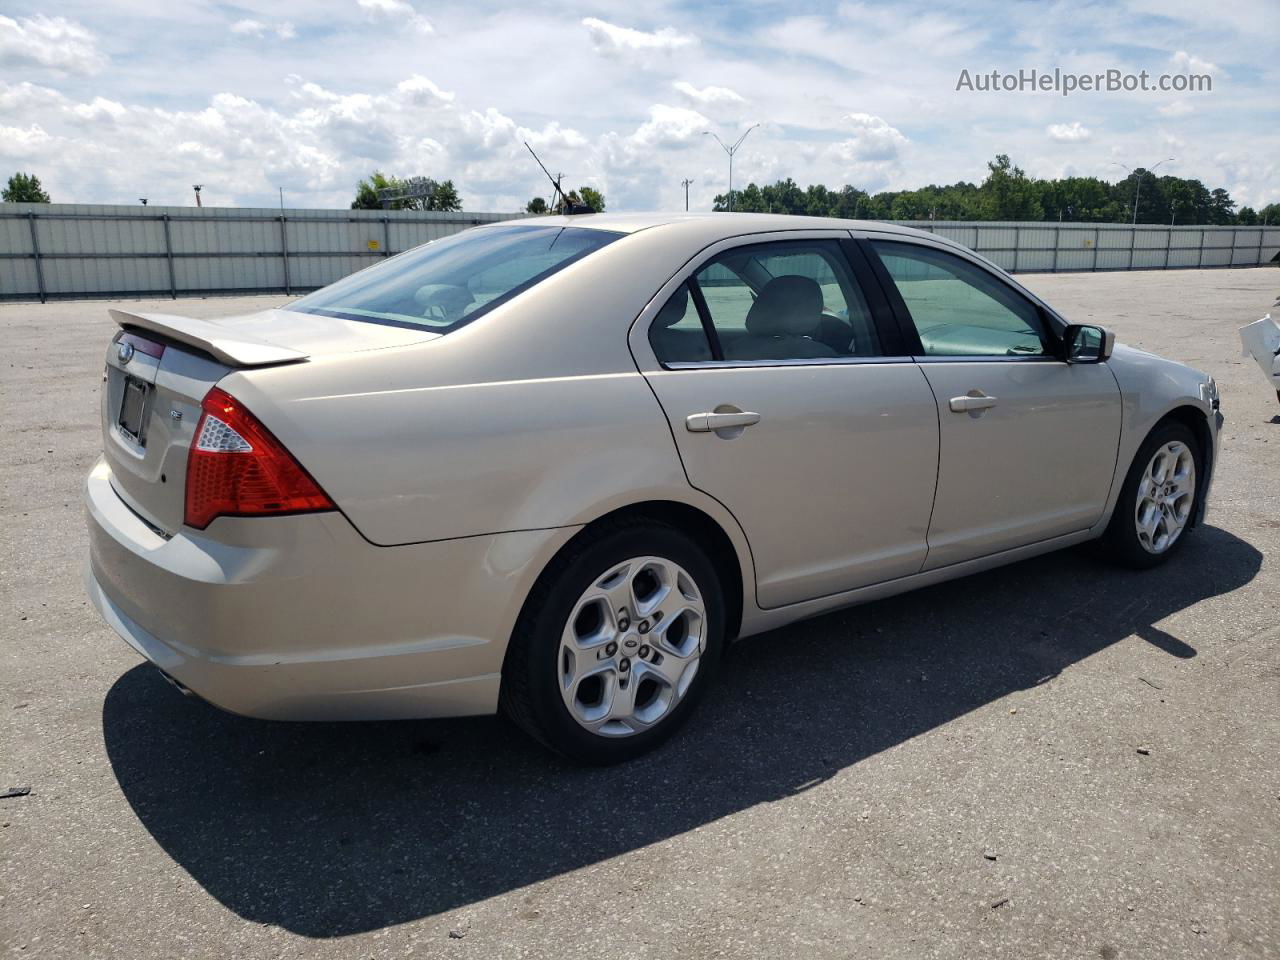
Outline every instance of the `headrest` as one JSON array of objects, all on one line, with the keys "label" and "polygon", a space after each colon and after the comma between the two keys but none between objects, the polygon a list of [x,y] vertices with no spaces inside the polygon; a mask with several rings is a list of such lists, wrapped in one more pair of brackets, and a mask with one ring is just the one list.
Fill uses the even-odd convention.
[{"label": "headrest", "polygon": [[662,328],[671,327],[683,319],[687,311],[689,296],[687,286],[682,284],[662,308],[656,316],[653,323],[655,327]]},{"label": "headrest", "polygon": [[464,309],[474,301],[474,296],[467,287],[449,284],[429,284],[418,288],[414,294],[415,303],[425,311],[437,307],[450,317],[460,317]]},{"label": "headrest", "polygon": [[823,297],[820,286],[811,278],[795,275],[775,277],[766,284],[749,310],[745,320],[746,329],[754,336],[808,336],[818,331],[822,319]]}]

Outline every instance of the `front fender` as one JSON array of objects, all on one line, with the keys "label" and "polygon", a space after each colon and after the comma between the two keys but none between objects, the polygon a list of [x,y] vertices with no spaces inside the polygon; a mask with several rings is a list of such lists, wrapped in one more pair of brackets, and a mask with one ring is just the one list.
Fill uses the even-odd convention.
[{"label": "front fender", "polygon": [[1180,411],[1191,411],[1201,416],[1210,441],[1205,450],[1205,476],[1202,481],[1199,520],[1203,517],[1205,502],[1217,453],[1219,415],[1212,407],[1204,386],[1209,382],[1208,375],[1189,366],[1118,343],[1107,363],[1118,383],[1122,398],[1122,424],[1115,471],[1106,509],[1093,532],[1101,534],[1109,522],[1128,471],[1142,443],[1161,420]]}]

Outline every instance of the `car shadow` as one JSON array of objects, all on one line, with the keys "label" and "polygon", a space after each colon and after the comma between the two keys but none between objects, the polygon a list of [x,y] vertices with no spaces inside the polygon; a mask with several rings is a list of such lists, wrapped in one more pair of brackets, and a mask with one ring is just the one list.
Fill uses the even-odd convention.
[{"label": "car shadow", "polygon": [[[652,844],[761,803],[805,790],[847,767],[1014,692],[1041,684],[1090,655],[1135,634],[1176,658],[1195,657],[1195,649],[1155,625],[1196,602],[1239,588],[1256,575],[1263,557],[1252,546],[1222,530],[1206,526],[1161,570],[1139,574],[1099,564],[1081,550],[1056,554],[791,626],[735,645],[690,728],[657,753],[620,767],[582,770],[554,759],[497,718],[357,724],[285,724],[241,719],[177,694],[149,665],[130,670],[113,685],[102,708],[106,749],[123,793],[155,840],[215,898],[244,918],[317,938],[367,931],[440,913]],[[618,818],[620,809],[645,811],[641,817]]]}]

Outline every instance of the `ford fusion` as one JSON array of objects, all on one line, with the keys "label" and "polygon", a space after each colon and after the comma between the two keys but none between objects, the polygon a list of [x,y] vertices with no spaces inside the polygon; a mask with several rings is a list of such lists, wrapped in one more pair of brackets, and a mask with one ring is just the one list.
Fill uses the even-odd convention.
[{"label": "ford fusion", "polygon": [[104,454],[87,479],[89,597],[111,627],[182,689],[239,715],[295,720],[412,718],[506,713],[544,745],[582,762],[614,763],[656,746],[685,722],[711,680],[725,643],[803,618],[1098,538],[1123,563],[1152,568],[1174,555],[1203,517],[1222,422],[1214,380],[1181,364],[1116,344],[1106,328],[1071,323],[984,258],[933,235],[877,223],[761,215],[581,215],[485,225],[409,250],[278,309],[214,321],[111,310],[120,328],[107,352],[102,407]]}]

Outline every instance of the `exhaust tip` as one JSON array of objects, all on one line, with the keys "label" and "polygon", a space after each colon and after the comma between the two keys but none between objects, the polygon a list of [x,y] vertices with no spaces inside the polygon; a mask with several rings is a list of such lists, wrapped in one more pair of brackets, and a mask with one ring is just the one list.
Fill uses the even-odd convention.
[{"label": "exhaust tip", "polygon": [[192,690],[183,684],[164,670],[157,667],[158,672],[165,680],[185,697],[194,698],[197,696]]}]

